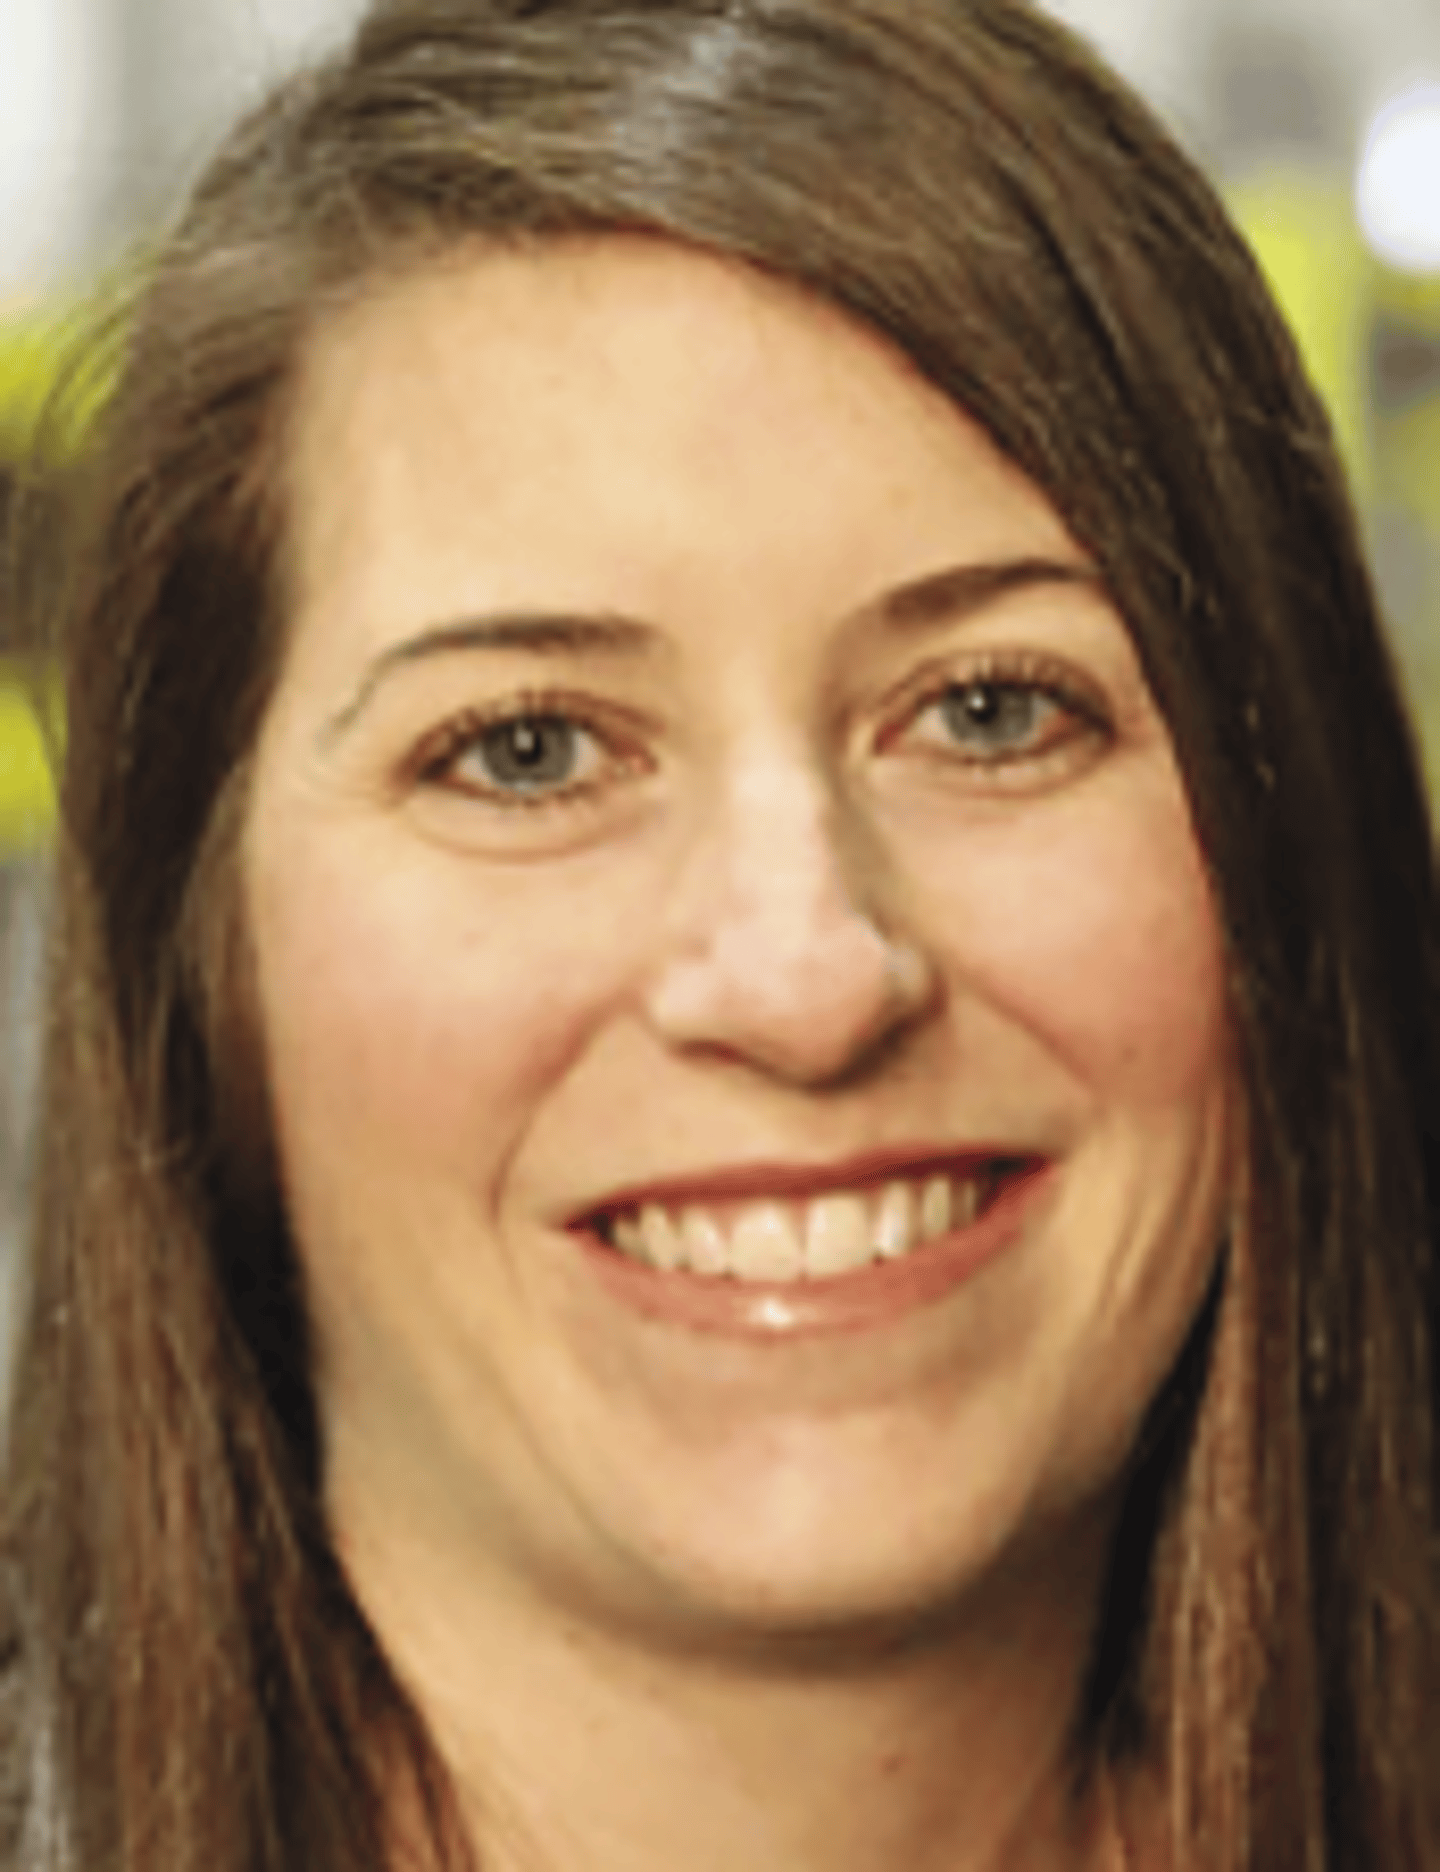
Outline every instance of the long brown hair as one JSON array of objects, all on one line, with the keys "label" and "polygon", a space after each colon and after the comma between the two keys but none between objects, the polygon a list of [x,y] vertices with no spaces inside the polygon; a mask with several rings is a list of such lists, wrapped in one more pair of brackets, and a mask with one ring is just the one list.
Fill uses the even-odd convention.
[{"label": "long brown hair", "polygon": [[234,847],[253,744],[283,643],[287,401],[303,341],[337,301],[455,241],[531,242],[583,231],[636,230],[721,252],[789,280],[886,333],[1036,481],[1103,569],[1171,728],[1221,916],[1250,1143],[1216,1287],[1138,1451],[1076,1738],[1080,1752],[1143,1750],[1164,1768],[1179,1868],[1387,1872],[1440,1860],[1433,1376],[1440,1173],[1440,939],[1434,846],[1415,754],[1325,419],[1252,262],[1210,190],[1149,115],[1076,41],[1021,0],[392,0],[375,8],[345,56],[283,89],[220,151],[120,328],[118,384],[86,457],[64,555],[30,589],[57,624],[68,708],[35,1256],[9,1448],[4,1576],[10,1834],[26,1867],[344,1872],[387,1864],[385,1785],[403,1765],[443,1860],[467,1857],[447,1830],[444,1770],[334,1562],[318,1503],[319,1449],[299,1273],[271,1177],[246,1025]]}]

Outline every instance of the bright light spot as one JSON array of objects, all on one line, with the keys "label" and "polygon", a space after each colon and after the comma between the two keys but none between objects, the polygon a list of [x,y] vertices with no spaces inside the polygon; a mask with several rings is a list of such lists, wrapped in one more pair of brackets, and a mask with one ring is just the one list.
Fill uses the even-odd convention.
[{"label": "bright light spot", "polygon": [[1389,100],[1378,112],[1369,131],[1358,177],[1357,210],[1366,240],[1378,257],[1392,265],[1408,272],[1440,272],[1440,83],[1427,83],[1410,88]]}]

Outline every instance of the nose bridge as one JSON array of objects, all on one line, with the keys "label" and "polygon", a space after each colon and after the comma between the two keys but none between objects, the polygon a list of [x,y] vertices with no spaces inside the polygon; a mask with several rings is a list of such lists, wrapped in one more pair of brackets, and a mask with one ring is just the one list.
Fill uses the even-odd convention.
[{"label": "nose bridge", "polygon": [[799,1080],[832,1078],[868,1051],[923,998],[927,982],[915,951],[886,932],[881,906],[874,901],[882,882],[868,861],[863,828],[848,819],[846,803],[817,761],[796,749],[769,749],[737,761],[676,881],[666,952],[652,998],[651,1013],[670,1041],[721,1048]]},{"label": "nose bridge", "polygon": [[845,833],[840,806],[821,774],[803,760],[771,756],[739,770],[729,791],[720,830],[722,900],[717,908],[731,941],[761,943],[773,966],[792,950],[799,953],[844,937],[857,913],[855,881],[849,876],[856,854],[848,859],[840,844]]}]

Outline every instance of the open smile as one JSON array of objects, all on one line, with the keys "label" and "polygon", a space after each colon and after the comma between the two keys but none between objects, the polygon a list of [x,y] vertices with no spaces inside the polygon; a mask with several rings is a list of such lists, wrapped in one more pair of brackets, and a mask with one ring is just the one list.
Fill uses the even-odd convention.
[{"label": "open smile", "polygon": [[773,1333],[861,1326],[939,1297],[987,1261],[1012,1237],[1051,1164],[1049,1158],[1011,1152],[971,1151],[940,1155],[807,1169],[756,1166],[618,1193],[581,1219],[578,1232],[595,1248],[606,1283],[645,1313],[708,1330]]}]

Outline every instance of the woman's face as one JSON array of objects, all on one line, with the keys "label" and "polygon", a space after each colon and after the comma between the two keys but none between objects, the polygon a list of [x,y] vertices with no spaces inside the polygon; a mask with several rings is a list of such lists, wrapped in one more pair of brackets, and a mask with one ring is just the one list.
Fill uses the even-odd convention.
[{"label": "woman's face", "polygon": [[327,1497],[342,1546],[680,1629],[780,1626],[934,1610],[1038,1539],[1069,1565],[1063,1531],[1102,1498],[1196,1311],[1220,1234],[1231,1097],[1218,926],[1170,744],[1120,620],[1046,499],[880,340],[782,285],[654,242],[606,240],[517,255],[467,254],[381,289],[321,330],[300,385],[292,480],[293,640],[259,746],[242,862],[280,1161],[315,1327]]}]

